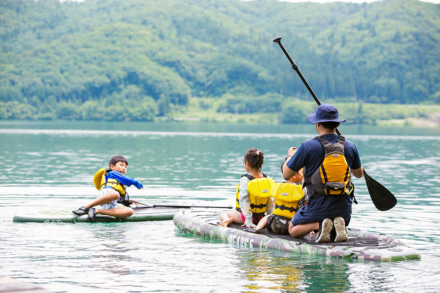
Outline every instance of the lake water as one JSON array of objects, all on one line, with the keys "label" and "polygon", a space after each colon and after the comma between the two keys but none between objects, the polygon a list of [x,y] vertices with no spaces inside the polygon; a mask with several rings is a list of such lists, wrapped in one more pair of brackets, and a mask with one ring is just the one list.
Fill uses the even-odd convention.
[{"label": "lake water", "polygon": [[111,156],[118,154],[125,155],[129,162],[128,175],[144,183],[144,189],[128,188],[131,197],[147,204],[168,203],[215,205],[232,205],[240,175],[244,173],[243,156],[248,148],[257,147],[265,153],[264,171],[277,181],[281,181],[280,166],[288,148],[316,135],[313,125],[295,126],[263,126],[207,124],[171,124],[80,122],[0,122],[0,156],[3,166],[0,175],[0,275],[36,284],[54,292],[281,292],[440,292],[440,282],[440,174],[440,129],[383,128],[344,125],[339,130],[357,145],[363,165],[372,177],[386,186],[398,199],[398,206],[386,212],[376,210],[370,199],[363,179],[355,179],[358,204],[353,207],[352,227],[392,235],[422,253],[422,260],[388,263],[360,262],[267,251],[240,250],[226,243],[186,235],[176,229],[171,221],[130,223],[58,224],[12,223],[14,214],[43,210],[53,211],[72,210],[92,200],[96,194],[92,181],[96,169],[107,166]]}]

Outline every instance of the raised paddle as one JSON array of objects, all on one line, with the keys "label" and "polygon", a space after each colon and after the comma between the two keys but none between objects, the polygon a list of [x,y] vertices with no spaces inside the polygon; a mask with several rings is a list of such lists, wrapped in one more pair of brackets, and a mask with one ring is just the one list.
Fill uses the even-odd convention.
[{"label": "raised paddle", "polygon": [[[370,196],[376,208],[381,211],[385,211],[391,209],[396,205],[397,201],[395,197],[391,192],[378,182],[369,176],[363,168],[363,173]],[[308,83],[299,70],[298,66],[293,61],[284,47],[281,43],[281,37],[276,37],[272,41],[278,44],[284,53],[291,64],[293,69],[295,70],[318,105],[321,105],[321,103],[316,95],[311,88]],[[336,134],[341,135],[338,129],[336,129]]]}]

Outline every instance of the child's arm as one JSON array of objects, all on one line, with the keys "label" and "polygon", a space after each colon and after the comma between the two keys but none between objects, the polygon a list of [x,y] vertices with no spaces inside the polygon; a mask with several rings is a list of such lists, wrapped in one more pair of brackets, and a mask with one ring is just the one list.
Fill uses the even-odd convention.
[{"label": "child's arm", "polygon": [[114,179],[115,179],[122,184],[128,186],[134,185],[139,189],[143,188],[143,187],[142,183],[138,181],[133,178],[127,177],[118,172],[112,171],[107,175],[109,176]]},{"label": "child's arm", "polygon": [[274,199],[273,197],[269,197],[268,202],[267,208],[266,210],[266,214],[268,215],[272,214],[274,205]]},{"label": "child's arm", "polygon": [[248,184],[249,180],[246,176],[242,176],[240,181],[239,196],[239,204],[242,212],[245,217],[245,221],[244,226],[249,227],[254,226],[252,219],[252,213],[249,199],[249,195],[247,187],[247,182]]}]

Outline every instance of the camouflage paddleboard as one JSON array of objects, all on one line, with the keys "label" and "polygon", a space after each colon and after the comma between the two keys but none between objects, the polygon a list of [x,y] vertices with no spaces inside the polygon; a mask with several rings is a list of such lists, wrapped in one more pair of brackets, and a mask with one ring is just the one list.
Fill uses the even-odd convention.
[{"label": "camouflage paddleboard", "polygon": [[421,258],[420,253],[408,247],[402,242],[390,236],[378,233],[374,233],[348,228],[348,234],[349,238],[348,242],[338,243],[317,243],[311,238],[298,239],[292,238],[288,235],[284,236],[271,233],[265,229],[260,233],[253,233],[246,231],[239,225],[234,224],[227,228],[218,225],[219,221],[219,213],[207,212],[197,212],[187,210],[180,211],[174,216],[173,221],[176,227],[180,230],[186,233],[221,240],[227,242],[236,247],[244,249],[273,250],[297,254],[305,254],[347,259],[376,261],[387,262]]}]

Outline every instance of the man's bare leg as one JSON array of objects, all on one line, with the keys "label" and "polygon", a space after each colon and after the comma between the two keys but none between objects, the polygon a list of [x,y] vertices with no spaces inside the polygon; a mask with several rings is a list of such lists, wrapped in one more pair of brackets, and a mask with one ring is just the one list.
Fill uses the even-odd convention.
[{"label": "man's bare leg", "polygon": [[299,238],[311,232],[319,229],[319,222],[305,224],[301,224],[293,226],[291,222],[289,224],[289,233],[291,237],[295,238]]}]

